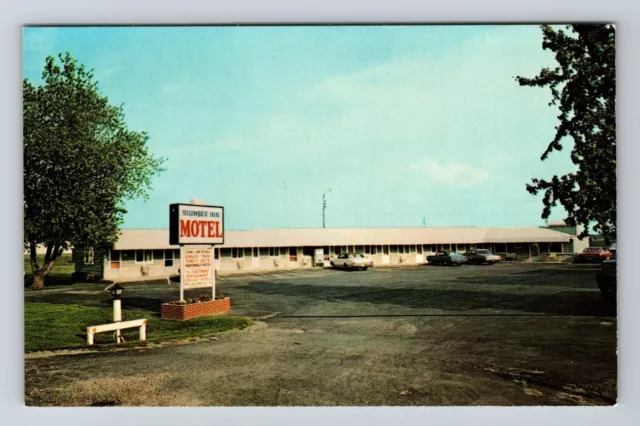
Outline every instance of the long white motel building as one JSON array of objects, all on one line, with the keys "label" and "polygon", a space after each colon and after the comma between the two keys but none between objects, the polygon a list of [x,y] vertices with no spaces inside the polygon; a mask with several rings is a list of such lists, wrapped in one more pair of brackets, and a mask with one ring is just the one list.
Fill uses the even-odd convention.
[{"label": "long white motel building", "polygon": [[[214,252],[216,270],[224,274],[229,273],[271,271],[323,267],[328,267],[330,258],[344,252],[364,253],[372,257],[376,266],[415,265],[425,263],[427,255],[442,250],[463,252],[473,248],[485,248],[503,256],[506,261],[559,261],[568,260],[577,252],[588,246],[588,240],[577,240],[577,228],[566,226],[562,221],[543,227],[497,228],[463,227],[439,228],[297,228],[238,231],[226,230],[223,245],[216,246]],[[97,247],[76,247],[75,257],[76,271],[94,274],[109,280],[124,281],[145,278],[162,278],[178,273],[180,262],[179,246],[169,244],[169,230],[122,229],[116,243],[111,246]]]}]

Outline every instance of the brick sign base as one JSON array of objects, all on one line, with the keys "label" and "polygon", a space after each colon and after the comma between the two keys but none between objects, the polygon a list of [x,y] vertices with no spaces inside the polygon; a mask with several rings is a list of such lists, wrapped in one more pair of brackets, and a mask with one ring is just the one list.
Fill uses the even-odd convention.
[{"label": "brick sign base", "polygon": [[175,320],[186,320],[206,316],[210,316],[228,312],[231,310],[230,298],[227,298],[204,302],[196,303],[185,305],[173,304],[165,303],[161,305],[161,318]]}]

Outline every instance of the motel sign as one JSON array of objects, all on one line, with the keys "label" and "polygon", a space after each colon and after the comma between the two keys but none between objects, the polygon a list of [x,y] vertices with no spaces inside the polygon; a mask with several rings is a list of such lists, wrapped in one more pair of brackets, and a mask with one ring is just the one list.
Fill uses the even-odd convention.
[{"label": "motel sign", "polygon": [[169,232],[171,245],[180,245],[180,300],[184,300],[184,289],[211,287],[212,291],[212,299],[215,299],[215,286],[214,255],[213,245],[224,243],[224,208],[219,206],[209,206],[197,204],[170,204],[170,219]]},{"label": "motel sign", "polygon": [[175,245],[189,245],[193,244],[202,245],[215,245],[224,243],[224,208],[219,206],[211,206],[187,204],[170,204],[170,244]]}]

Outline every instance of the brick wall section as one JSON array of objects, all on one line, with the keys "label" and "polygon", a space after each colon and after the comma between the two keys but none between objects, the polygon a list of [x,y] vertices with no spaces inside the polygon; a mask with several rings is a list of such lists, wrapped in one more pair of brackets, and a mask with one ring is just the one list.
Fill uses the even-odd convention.
[{"label": "brick wall section", "polygon": [[203,302],[186,305],[168,304],[166,303],[161,305],[161,317],[165,319],[180,320],[186,320],[206,316],[211,316],[231,311],[231,305],[230,298],[225,298],[207,302]]}]

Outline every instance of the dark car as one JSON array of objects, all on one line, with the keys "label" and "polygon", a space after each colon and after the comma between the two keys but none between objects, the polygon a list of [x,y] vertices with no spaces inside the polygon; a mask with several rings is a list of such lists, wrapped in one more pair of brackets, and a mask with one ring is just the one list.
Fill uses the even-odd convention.
[{"label": "dark car", "polygon": [[615,311],[617,296],[617,256],[615,252],[611,259],[603,261],[600,269],[596,274],[596,281],[601,293],[603,299],[607,305]]},{"label": "dark car", "polygon": [[464,257],[467,257],[467,264],[485,264],[483,263],[493,264],[502,261],[502,257],[498,255],[493,254],[490,250],[486,249],[476,249],[464,253]]},{"label": "dark car", "polygon": [[457,265],[459,266],[467,261],[466,257],[455,252],[448,252],[442,251],[438,252],[434,255],[427,256],[427,261],[429,264],[452,265]]},{"label": "dark car", "polygon": [[584,249],[582,253],[576,254],[574,257],[574,263],[599,263],[606,260],[610,259],[613,254],[604,248],[600,247],[590,247]]}]

